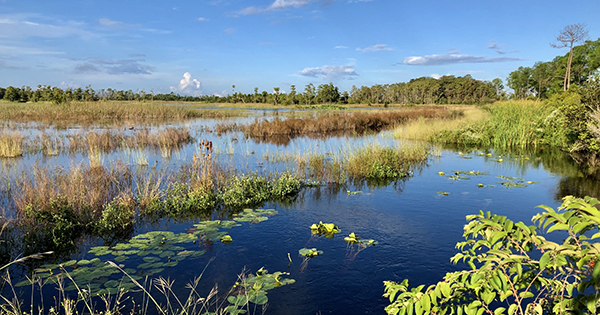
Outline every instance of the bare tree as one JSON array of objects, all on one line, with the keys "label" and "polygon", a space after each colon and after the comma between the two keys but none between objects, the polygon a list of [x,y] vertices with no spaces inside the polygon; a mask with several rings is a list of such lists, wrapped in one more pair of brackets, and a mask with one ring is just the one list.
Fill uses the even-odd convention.
[{"label": "bare tree", "polygon": [[551,47],[558,48],[570,47],[570,49],[564,81],[564,86],[563,84],[564,91],[568,90],[570,86],[571,66],[572,59],[573,55],[573,47],[575,43],[581,42],[587,39],[588,35],[587,25],[584,23],[579,23],[577,24],[569,25],[562,29],[556,39],[556,43],[551,43]]}]

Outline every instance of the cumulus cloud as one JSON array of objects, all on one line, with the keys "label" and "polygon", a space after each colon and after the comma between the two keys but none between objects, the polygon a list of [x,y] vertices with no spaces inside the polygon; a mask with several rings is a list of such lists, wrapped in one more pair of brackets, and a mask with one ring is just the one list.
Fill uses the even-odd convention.
[{"label": "cumulus cloud", "polygon": [[501,62],[518,61],[523,60],[519,58],[507,57],[499,57],[487,58],[489,57],[471,55],[454,53],[446,53],[448,54],[436,55],[416,56],[406,57],[401,64],[408,65],[425,65],[423,66],[436,65],[463,64],[470,63],[494,63]]},{"label": "cumulus cloud", "polygon": [[74,70],[75,73],[106,73],[111,75],[132,74],[144,74],[149,75],[153,69],[152,67],[142,63],[146,60],[140,59],[107,60],[95,59],[90,59],[81,64],[77,65]]},{"label": "cumulus cloud", "polygon": [[334,65],[332,66],[326,65],[322,67],[306,68],[298,72],[299,75],[310,77],[320,77],[323,79],[351,79],[356,76],[358,76],[353,66],[347,65]]},{"label": "cumulus cloud", "polygon": [[266,7],[248,7],[241,10],[236,13],[243,15],[250,15],[262,13],[272,11],[278,11],[302,7],[306,5],[311,2],[317,1],[319,0],[275,0],[272,4]]},{"label": "cumulus cloud", "polygon": [[182,79],[181,79],[177,88],[171,87],[172,90],[176,90],[181,93],[185,94],[198,96],[202,94],[201,86],[201,82],[197,79],[193,78],[189,72],[185,72]]},{"label": "cumulus cloud", "polygon": [[385,44],[377,44],[375,45],[363,48],[356,48],[356,51],[365,52],[373,52],[386,50],[384,51],[390,51],[394,49],[387,47],[387,45]]}]

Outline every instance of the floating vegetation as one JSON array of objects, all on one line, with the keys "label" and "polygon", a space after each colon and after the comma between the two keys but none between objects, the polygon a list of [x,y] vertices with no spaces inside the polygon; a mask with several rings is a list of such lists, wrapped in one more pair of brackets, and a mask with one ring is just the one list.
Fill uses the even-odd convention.
[{"label": "floating vegetation", "polygon": [[447,196],[451,193],[448,192],[440,191],[435,192],[440,195]]},{"label": "floating vegetation", "polygon": [[487,172],[483,172],[471,170],[472,171],[456,170],[451,171],[456,175],[464,174],[465,175],[472,175],[476,176],[485,175],[489,175],[489,173]]},{"label": "floating vegetation", "polygon": [[303,261],[301,264],[300,271],[302,272],[305,270],[310,259],[323,254],[323,251],[319,250],[315,248],[307,249],[309,248],[303,248],[299,250],[299,255],[304,257]]},{"label": "floating vegetation", "polygon": [[267,218],[278,213],[275,209],[255,209],[257,210],[249,209],[244,209],[243,212],[233,215],[233,219],[238,222],[249,222],[255,224],[269,219]]},{"label": "floating vegetation", "polygon": [[348,244],[348,248],[347,257],[354,259],[358,254],[358,253],[367,248],[378,244],[378,241],[371,239],[363,239],[359,236],[358,236],[353,232],[348,235],[350,236],[343,238]]},{"label": "floating vegetation", "polygon": [[527,187],[528,185],[535,184],[539,183],[540,182],[531,181],[527,181],[523,178],[522,178],[507,176],[500,175],[495,178],[499,178],[505,180],[497,183],[507,188],[518,188]]},{"label": "floating vegetation", "polygon": [[245,306],[250,302],[259,305],[264,305],[268,302],[267,291],[284,285],[296,283],[294,279],[284,278],[281,277],[290,273],[285,272],[276,272],[271,274],[263,267],[257,271],[255,276],[245,278],[235,284],[234,287],[235,292],[226,299],[231,305],[224,309],[227,314],[245,314]]},{"label": "floating vegetation", "polygon": [[313,235],[322,235],[326,237],[327,238],[333,238],[335,234],[340,232],[340,230],[336,224],[330,223],[324,223],[320,220],[319,224],[314,224],[310,226],[311,231]]},{"label": "floating vegetation", "polygon": [[258,223],[277,213],[274,209],[245,209],[243,213],[236,215],[234,221],[219,220],[198,222],[184,233],[175,234],[169,231],[153,231],[135,236],[127,242],[119,243],[114,246],[99,246],[93,247],[87,252],[99,256],[113,255],[112,260],[118,263],[124,263],[130,260],[140,262],[140,257],[143,262],[133,268],[120,265],[129,276],[109,279],[112,275],[120,273],[119,269],[114,267],[97,257],[91,260],[73,260],[60,264],[48,264],[36,269],[33,278],[19,282],[16,286],[30,285],[42,279],[44,284],[57,282],[61,279],[70,278],[74,282],[64,290],[75,290],[79,287],[84,286],[94,295],[111,294],[132,289],[136,286],[131,280],[139,280],[144,277],[160,273],[166,268],[176,266],[178,262],[190,257],[196,257],[205,254],[205,250],[188,250],[183,245],[200,241],[206,245],[219,240],[224,243],[232,242],[231,236],[219,230],[240,226],[239,222],[245,222]]},{"label": "floating vegetation", "polygon": [[303,248],[299,250],[299,254],[302,256],[310,259],[323,254],[323,251],[319,250],[318,250],[315,248],[310,249],[306,248]]},{"label": "floating vegetation", "polygon": [[349,236],[344,238],[345,241],[352,245],[359,245],[359,247],[363,247],[374,246],[378,244],[378,242],[374,240],[370,239],[363,239],[359,236],[355,235],[355,233],[353,232],[349,234]]},{"label": "floating vegetation", "polygon": [[347,194],[350,196],[351,195],[356,195],[360,193],[362,193],[362,191],[353,191],[347,190]]},{"label": "floating vegetation", "polygon": [[468,180],[471,178],[468,176],[474,176],[489,175],[489,173],[487,172],[483,172],[471,170],[470,171],[462,170],[453,170],[451,171],[452,175],[446,175],[446,173],[442,172],[438,172],[438,175],[447,177],[453,180],[454,181],[464,180]]}]

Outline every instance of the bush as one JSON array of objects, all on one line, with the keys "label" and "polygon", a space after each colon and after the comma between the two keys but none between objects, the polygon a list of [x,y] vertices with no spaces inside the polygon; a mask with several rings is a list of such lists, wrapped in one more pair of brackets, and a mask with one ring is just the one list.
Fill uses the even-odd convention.
[{"label": "bush", "polygon": [[[600,216],[598,199],[587,197],[583,199],[567,196],[558,211],[546,206],[540,206],[545,212],[534,216],[532,220],[538,225],[528,226],[521,222],[515,223],[505,217],[482,212],[467,216],[468,223],[464,229],[465,241],[456,245],[461,251],[450,260],[455,263],[461,261],[469,263],[470,269],[447,273],[443,280],[427,287],[423,285],[409,289],[408,279],[400,283],[385,281],[385,296],[389,298],[391,304],[385,308],[388,314],[418,315],[423,314],[505,314],[596,314],[600,305],[600,297],[597,293],[600,289],[600,235],[599,228]],[[548,233],[560,231],[562,237],[567,237],[561,242],[552,242],[539,234],[544,231]]]}]

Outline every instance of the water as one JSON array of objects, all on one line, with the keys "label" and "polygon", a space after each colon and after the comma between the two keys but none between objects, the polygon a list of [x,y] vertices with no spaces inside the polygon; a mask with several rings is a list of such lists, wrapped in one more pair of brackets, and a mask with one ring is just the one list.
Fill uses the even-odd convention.
[{"label": "water", "polygon": [[[530,225],[532,216],[542,210],[535,207],[542,204],[557,208],[564,193],[584,192],[598,197],[596,181],[586,176],[575,164],[554,151],[541,155],[502,155],[489,151],[461,152],[449,149],[437,149],[424,168],[413,176],[384,187],[353,186],[305,188],[295,202],[286,205],[271,203],[263,206],[277,210],[277,214],[258,224],[245,223],[228,231],[233,243],[191,244],[182,245],[188,250],[207,250],[206,254],[181,261],[177,266],[165,269],[160,275],[175,281],[174,291],[184,297],[188,292],[184,285],[204,271],[198,290],[205,295],[217,283],[221,294],[225,294],[242,272],[254,273],[262,267],[272,272],[288,272],[295,283],[268,291],[269,300],[266,314],[382,314],[388,300],[382,297],[384,280],[401,281],[406,278],[414,285],[436,283],[448,272],[464,268],[463,264],[453,265],[449,259],[456,253],[455,244],[461,241],[465,216],[482,210],[506,216],[515,222],[522,221]],[[217,150],[216,157],[220,164],[243,172],[281,170],[291,167],[291,161],[269,162],[265,157],[288,152],[339,153],[369,143],[384,145],[410,145],[410,142],[394,140],[387,134],[329,138],[324,140],[304,138],[292,139],[287,146],[256,142],[236,132],[219,136],[197,127],[207,125],[206,121],[184,124],[191,129],[197,139],[206,138],[212,140]],[[41,154],[32,154],[10,163],[5,172],[24,171],[33,163],[48,163],[65,167],[85,159],[84,154],[61,155],[43,160]],[[148,160],[157,167],[176,168],[189,159],[196,150],[196,144],[189,144],[166,158],[155,152],[148,152]],[[154,230],[167,230],[177,233],[189,231],[198,220],[189,220],[182,223],[164,220],[157,223],[137,225],[136,234]],[[337,224],[342,231],[332,239],[311,235],[310,226],[321,221]],[[380,244],[357,252],[357,247],[351,247],[342,239],[352,232],[366,239],[376,239]],[[117,160],[126,161],[134,168],[132,160],[125,152],[118,151],[105,155],[102,163],[109,165]],[[316,248],[323,251],[323,255],[310,259],[305,267],[297,251],[302,248]],[[84,253],[92,246],[101,245],[101,240],[88,240],[71,259],[92,259],[94,255]],[[500,184],[504,180],[498,176],[522,177],[527,187],[507,188]],[[450,175],[459,170],[487,172],[487,175],[468,175],[469,179],[454,180],[438,172]],[[142,257],[133,256],[121,264],[134,267],[143,262]],[[53,294],[51,289],[46,289],[47,294]]]}]

